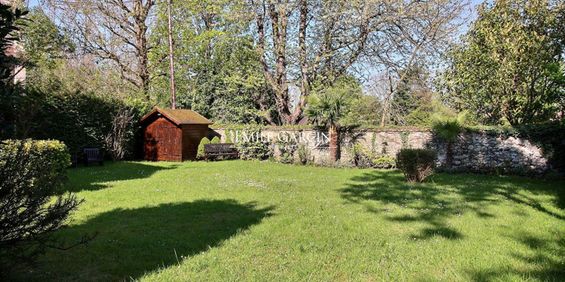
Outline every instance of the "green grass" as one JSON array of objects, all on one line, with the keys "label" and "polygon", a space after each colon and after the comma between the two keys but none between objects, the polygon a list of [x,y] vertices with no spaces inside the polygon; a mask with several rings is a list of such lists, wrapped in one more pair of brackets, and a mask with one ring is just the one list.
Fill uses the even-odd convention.
[{"label": "green grass", "polygon": [[425,184],[406,184],[399,172],[369,170],[304,167],[264,162],[225,161],[219,162],[155,163],[135,162],[111,163],[104,166],[70,169],[68,189],[86,201],[73,216],[69,226],[55,234],[71,244],[86,234],[98,234],[92,242],[66,251],[51,250],[41,257],[36,267],[14,274],[13,280],[121,280],[138,279],[151,281],[242,280],[276,281],[281,280],[380,280],[439,280],[448,281],[471,280],[565,280],[565,185],[563,181],[463,174],[441,174],[434,176]]}]

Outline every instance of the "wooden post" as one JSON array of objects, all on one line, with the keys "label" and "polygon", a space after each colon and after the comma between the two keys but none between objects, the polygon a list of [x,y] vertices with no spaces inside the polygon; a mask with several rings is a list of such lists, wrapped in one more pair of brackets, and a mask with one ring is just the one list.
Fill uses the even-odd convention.
[{"label": "wooden post", "polygon": [[172,31],[172,19],[171,14],[172,4],[172,0],[168,0],[167,6],[168,22],[168,33],[169,53],[170,75],[170,84],[171,106],[172,109],[176,109],[176,89],[175,84],[174,57],[174,53]]}]

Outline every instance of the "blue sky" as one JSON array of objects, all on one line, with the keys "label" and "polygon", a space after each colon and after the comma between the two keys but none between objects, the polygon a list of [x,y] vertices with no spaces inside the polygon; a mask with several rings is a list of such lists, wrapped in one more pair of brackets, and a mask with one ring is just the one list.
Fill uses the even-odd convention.
[{"label": "blue sky", "polygon": [[[471,0],[472,12],[471,12],[472,14],[470,18],[470,20],[473,20],[475,17],[475,7],[479,4],[486,1],[491,1],[489,0]],[[33,7],[39,5],[40,0],[26,0],[26,3],[27,1],[29,7]],[[467,23],[468,24],[470,21]],[[466,29],[465,27],[464,29]]]},{"label": "blue sky", "polygon": [[28,6],[31,7],[35,6],[39,4],[39,0],[27,0]]}]

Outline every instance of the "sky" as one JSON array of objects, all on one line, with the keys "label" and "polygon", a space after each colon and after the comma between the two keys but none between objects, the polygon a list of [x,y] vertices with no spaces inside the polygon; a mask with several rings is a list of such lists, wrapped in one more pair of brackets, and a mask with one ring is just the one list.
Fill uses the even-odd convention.
[{"label": "sky", "polygon": [[[476,7],[480,4],[484,2],[489,2],[493,0],[470,0],[470,5],[467,10],[463,15],[466,19],[462,27],[461,26],[460,34],[465,34],[468,29],[471,23],[475,20],[476,16]],[[39,5],[41,0],[24,0],[26,1],[29,8]]]},{"label": "sky", "polygon": [[[469,24],[475,19],[476,15],[476,6],[480,4],[480,3],[492,1],[493,0],[471,0],[470,15],[468,22],[467,20],[467,25],[464,26],[462,32],[464,33],[467,29]],[[30,8],[39,5],[41,0],[25,0]]]}]

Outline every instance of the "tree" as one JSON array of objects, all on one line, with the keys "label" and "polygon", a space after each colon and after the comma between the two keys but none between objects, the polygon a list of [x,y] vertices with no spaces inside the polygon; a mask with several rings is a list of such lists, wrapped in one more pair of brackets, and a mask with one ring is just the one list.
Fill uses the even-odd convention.
[{"label": "tree", "polygon": [[[274,94],[277,115],[269,120],[274,123],[294,124],[301,120],[312,83],[319,80],[330,82],[350,72],[357,64],[371,61],[382,65],[384,61],[390,66],[406,61],[411,62],[415,57],[431,50],[439,36],[445,36],[460,12],[462,5],[460,1],[441,0],[431,1],[322,1],[310,0],[290,1],[248,0],[249,5],[254,13],[253,29],[264,75]],[[293,84],[300,88],[297,100],[288,91]],[[407,46],[417,46],[408,52],[403,48]]]},{"label": "tree", "polygon": [[100,1],[82,0],[45,0],[57,22],[64,26],[67,33],[71,34],[82,52],[94,55],[98,58],[111,63],[118,68],[122,78],[131,83],[144,94],[146,100],[150,101],[149,90],[151,77],[149,67],[148,53],[152,47],[148,42],[149,30],[149,25],[151,21],[153,8],[156,4],[156,0],[133,0],[129,1],[121,0]]},{"label": "tree", "polygon": [[7,86],[12,78],[12,70],[21,62],[11,54],[8,51],[18,39],[17,35],[15,33],[21,28],[18,23],[28,12],[24,10],[11,8],[11,6],[0,3],[0,85],[3,90]]},{"label": "tree", "polygon": [[[420,94],[424,94],[422,98],[429,100],[427,90],[431,89],[425,77],[433,68],[438,66],[438,57],[442,54],[452,39],[452,35],[457,32],[461,24],[459,20],[462,16],[462,12],[467,5],[467,1],[453,1],[436,0],[432,1],[419,1],[404,7],[402,15],[397,18],[391,27],[380,32],[375,44],[370,45],[367,52],[367,62],[381,74],[373,78],[369,85],[382,101],[380,126],[384,126],[391,121],[397,123],[406,123],[402,114],[406,112],[402,101],[407,102],[408,92],[412,92],[414,86],[420,89]],[[412,102],[410,107],[415,107]],[[399,95],[405,97],[395,97]]]},{"label": "tree", "polygon": [[25,55],[26,60],[33,64],[48,65],[54,65],[58,59],[65,58],[67,53],[73,52],[75,48],[74,44],[70,40],[65,34],[63,34],[55,24],[45,13],[40,7],[35,7],[30,10],[30,14],[26,17],[29,19],[23,29],[22,40],[26,50]]},{"label": "tree", "polygon": [[438,114],[434,118],[432,129],[434,134],[441,140],[446,143],[446,167],[451,168],[453,161],[453,145],[458,140],[459,134],[463,131],[466,120],[467,112],[462,112],[454,116],[443,116]]},{"label": "tree", "polygon": [[[412,65],[409,69],[405,70],[401,74],[402,79],[397,84],[395,93],[390,102],[389,112],[388,114],[391,122],[396,125],[414,125],[418,123],[418,118],[425,118],[426,112],[429,116],[433,111],[432,91],[427,82],[427,73],[423,67],[416,65]],[[417,110],[419,117],[414,115]]]},{"label": "tree", "polygon": [[[370,1],[359,2],[355,1],[283,1],[251,0],[250,4],[255,12],[254,19],[255,23],[254,27],[257,38],[257,47],[264,75],[273,92],[278,117],[271,117],[269,122],[274,123],[290,124],[297,123],[303,116],[303,112],[312,83],[325,73],[326,77],[343,75],[349,67],[355,63],[361,54],[372,30],[372,23],[380,14],[379,8]],[[289,91],[289,87],[295,78],[299,82],[300,92],[297,105],[293,108]],[[294,43],[298,46],[297,50],[288,50]],[[272,47],[267,43],[272,41]],[[293,78],[291,73],[296,73]]]},{"label": "tree", "polygon": [[317,125],[327,128],[329,132],[329,144],[330,156],[333,161],[339,160],[340,156],[340,131],[341,127],[347,124],[350,119],[346,118],[351,114],[351,107],[354,103],[361,95],[361,90],[358,84],[353,81],[344,78],[339,80],[334,84],[330,86],[324,86],[316,87],[309,99],[309,103],[306,109],[306,113],[311,122]]},{"label": "tree", "polygon": [[14,46],[15,42],[19,39],[16,33],[21,29],[21,23],[25,18],[27,11],[19,9],[15,9],[10,6],[0,3],[0,139],[9,138],[15,131],[14,121],[16,120],[16,116],[13,102],[19,98],[20,87],[14,84],[14,71],[22,62],[21,58],[15,58],[12,53],[7,51]]},{"label": "tree", "polygon": [[22,29],[22,42],[25,47],[25,54],[24,58],[27,71],[27,84],[39,87],[52,82],[57,79],[55,76],[55,70],[65,63],[64,62],[74,51],[75,47],[68,37],[63,34],[49,17],[44,12],[41,8],[36,7],[30,10],[26,24]]},{"label": "tree", "polygon": [[478,17],[464,37],[461,45],[454,46],[448,56],[449,66],[443,75],[444,99],[457,109],[466,109],[477,114],[480,121],[489,124],[509,123],[513,125],[543,121],[555,118],[559,108],[559,102],[565,94],[564,57],[564,38],[563,23],[559,18],[565,8],[563,1],[539,0],[531,1],[521,0],[500,0],[490,4],[482,4],[478,10]]},{"label": "tree", "polygon": [[[174,58],[177,93],[177,103],[179,107],[193,109],[208,117],[213,117],[215,121],[230,123],[264,123],[265,118],[271,110],[271,94],[262,75],[258,57],[253,45],[253,40],[245,31],[247,23],[234,16],[239,9],[237,1],[192,1],[174,1],[172,20],[175,30],[173,37],[175,43]],[[157,10],[157,21],[150,40],[154,47],[150,53],[150,63],[156,78],[152,81],[151,90],[155,97],[167,91],[164,89],[169,86],[167,57],[168,53],[165,40],[167,33],[167,11],[160,5]],[[168,103],[164,96],[159,103]]]}]

